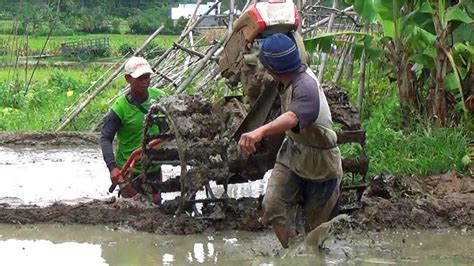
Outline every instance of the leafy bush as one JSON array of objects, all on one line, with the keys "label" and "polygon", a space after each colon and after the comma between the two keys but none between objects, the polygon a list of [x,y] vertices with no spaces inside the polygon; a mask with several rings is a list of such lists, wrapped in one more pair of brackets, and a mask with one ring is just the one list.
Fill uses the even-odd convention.
[{"label": "leafy bush", "polygon": [[119,46],[118,51],[119,53],[124,56],[131,54],[133,54],[134,51],[132,47],[129,43],[123,43]]},{"label": "leafy bush", "polygon": [[0,85],[0,106],[3,107],[15,108],[17,109],[23,107],[24,101],[24,96],[23,98],[24,90],[24,86],[21,84],[19,84],[11,82],[1,82]]},{"label": "leafy bush", "polygon": [[166,49],[163,47],[158,43],[154,41],[150,43],[149,43],[142,52],[147,59],[149,59],[154,58],[163,54]]},{"label": "leafy bush", "polygon": [[147,17],[146,11],[145,14],[134,17],[133,17],[128,21],[131,32],[137,34],[150,34],[154,32],[160,25],[159,22],[149,15],[149,13]]},{"label": "leafy bush", "polygon": [[122,20],[123,19],[117,18],[113,18],[111,21],[111,32],[115,34],[119,34],[121,33],[120,31],[120,27]]},{"label": "leafy bush", "polygon": [[87,10],[83,10],[79,16],[77,20],[78,20],[77,26],[77,30],[87,33],[109,33],[112,31],[111,26],[111,22],[109,18],[100,10],[95,10],[91,12]]},{"label": "leafy bush", "polygon": [[72,91],[81,92],[85,90],[88,86],[85,82],[78,81],[71,77],[67,76],[63,70],[57,70],[55,69],[51,75],[51,76],[48,81],[48,88],[58,92],[65,92]]},{"label": "leafy bush", "polygon": [[53,93],[53,90],[49,89],[45,90],[40,85],[39,83],[33,83],[28,90],[28,91],[24,97],[25,98],[24,103],[25,101],[25,108],[35,109],[40,107],[41,106],[49,100],[50,96],[49,94]]},{"label": "leafy bush", "polygon": [[6,53],[6,49],[5,46],[3,42],[0,42],[0,56],[3,55],[7,54]]}]

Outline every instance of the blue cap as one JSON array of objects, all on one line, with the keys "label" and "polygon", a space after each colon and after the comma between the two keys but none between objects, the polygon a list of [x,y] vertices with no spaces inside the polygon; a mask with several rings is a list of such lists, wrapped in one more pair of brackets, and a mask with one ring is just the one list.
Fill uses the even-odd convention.
[{"label": "blue cap", "polygon": [[263,43],[261,47],[259,58],[264,67],[274,73],[278,74],[282,74],[291,72],[298,69],[301,65],[301,61],[297,47],[295,43],[291,38],[284,34],[280,33],[276,33],[266,38]]}]

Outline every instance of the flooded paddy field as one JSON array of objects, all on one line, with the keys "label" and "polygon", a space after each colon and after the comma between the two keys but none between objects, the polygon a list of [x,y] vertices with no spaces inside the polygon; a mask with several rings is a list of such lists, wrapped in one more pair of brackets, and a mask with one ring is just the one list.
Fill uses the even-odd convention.
[{"label": "flooded paddy field", "polygon": [[63,225],[53,224],[21,225],[0,225],[0,253],[3,262],[12,265],[46,264],[51,265],[189,265],[193,264],[216,265],[388,265],[472,265],[474,258],[472,250],[474,243],[474,233],[469,232],[446,230],[393,230],[365,233],[348,232],[336,238],[332,237],[325,242],[325,250],[318,254],[305,253],[285,258],[285,250],[280,249],[276,239],[270,231],[254,233],[243,231],[228,231],[188,235],[161,235],[131,230],[113,230],[105,226]]},{"label": "flooded paddy field", "polygon": [[[472,179],[459,177],[451,173],[421,181],[417,179],[398,181],[389,175],[378,178],[363,198],[364,208],[352,214],[353,220],[348,226],[338,229],[325,241],[323,250],[317,253],[307,251],[289,255],[281,248],[272,232],[258,223],[261,196],[264,190],[267,179],[229,186],[228,194],[233,199],[223,208],[226,218],[218,221],[205,221],[182,215],[178,216],[174,214],[175,207],[169,203],[178,193],[164,193],[165,203],[158,208],[123,199],[117,199],[107,191],[110,184],[109,176],[98,147],[93,145],[94,139],[86,137],[83,142],[76,145],[43,145],[31,146],[29,142],[14,142],[0,147],[0,173],[3,183],[0,187],[0,256],[7,265],[23,265],[35,263],[57,265],[185,265],[193,264],[216,265],[315,265],[319,264],[376,265],[384,264],[407,265],[474,265],[474,235],[472,230],[474,221],[474,186]],[[178,169],[167,165],[164,169],[165,177],[172,177],[180,173]],[[220,188],[213,186],[218,195],[223,192]]]}]

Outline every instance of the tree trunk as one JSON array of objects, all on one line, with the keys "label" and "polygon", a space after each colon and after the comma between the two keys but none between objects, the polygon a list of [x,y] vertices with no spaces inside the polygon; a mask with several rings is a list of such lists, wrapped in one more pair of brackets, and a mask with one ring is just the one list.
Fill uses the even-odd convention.
[{"label": "tree trunk", "polygon": [[440,47],[444,45],[442,42],[441,38],[436,42],[437,50],[437,57],[435,63],[436,68],[434,71],[434,90],[430,96],[432,97],[430,100],[431,105],[428,110],[429,117],[433,124],[438,127],[442,127],[446,125],[447,119],[447,113],[446,92],[444,84],[444,78],[446,77],[448,68],[448,59]]},{"label": "tree trunk", "polygon": [[354,52],[354,45],[350,45],[352,46],[349,48],[348,54],[346,57],[346,65],[344,68],[346,72],[344,73],[346,74],[345,76],[348,81],[351,82],[353,78],[353,74]]},{"label": "tree trunk", "polygon": [[399,98],[401,111],[403,118],[403,122],[404,126],[408,126],[411,122],[412,118],[412,114],[417,110],[419,106],[417,98],[416,83],[416,79],[415,75],[411,69],[412,65],[408,58],[409,57],[403,49],[401,42],[394,40],[387,44],[387,47],[389,51],[388,57],[389,57],[391,63],[395,66],[397,81],[397,85],[399,89]]},{"label": "tree trunk", "polygon": [[447,44],[448,31],[449,25],[444,29],[437,14],[433,18],[433,20],[438,38],[435,42],[437,52],[437,56],[435,60],[435,68],[433,78],[434,90],[430,92],[429,99],[430,106],[428,106],[428,114],[430,119],[435,126],[442,127],[446,125],[447,121],[447,108],[446,93],[444,81],[448,71],[448,66],[449,62],[445,51],[449,51],[449,48]]}]

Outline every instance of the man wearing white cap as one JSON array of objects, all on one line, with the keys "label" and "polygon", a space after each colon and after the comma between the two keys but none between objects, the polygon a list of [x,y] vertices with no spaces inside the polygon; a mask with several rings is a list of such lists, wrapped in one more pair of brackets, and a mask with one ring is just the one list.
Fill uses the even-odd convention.
[{"label": "man wearing white cap", "polygon": [[[130,87],[130,91],[118,98],[104,119],[101,134],[100,144],[102,151],[104,160],[110,172],[110,177],[112,181],[117,180],[121,173],[121,168],[134,150],[141,147],[144,131],[143,124],[144,118],[148,111],[151,101],[166,94],[160,89],[150,87],[150,76],[153,72],[147,60],[141,57],[131,57],[127,62],[125,66],[125,78]],[[147,178],[153,182],[161,182],[161,170],[159,166],[149,171]],[[142,184],[133,181],[132,186],[137,192],[143,192]],[[154,203],[159,203],[161,200],[160,192],[157,192],[152,194]],[[140,163],[137,163],[131,172],[137,174],[141,172]],[[153,134],[157,134],[160,130],[158,126],[153,126],[148,133]],[[117,146],[114,156],[113,147],[113,139],[117,134]],[[125,197],[129,197],[125,190],[120,193]],[[162,127],[161,130],[166,130]]]}]

